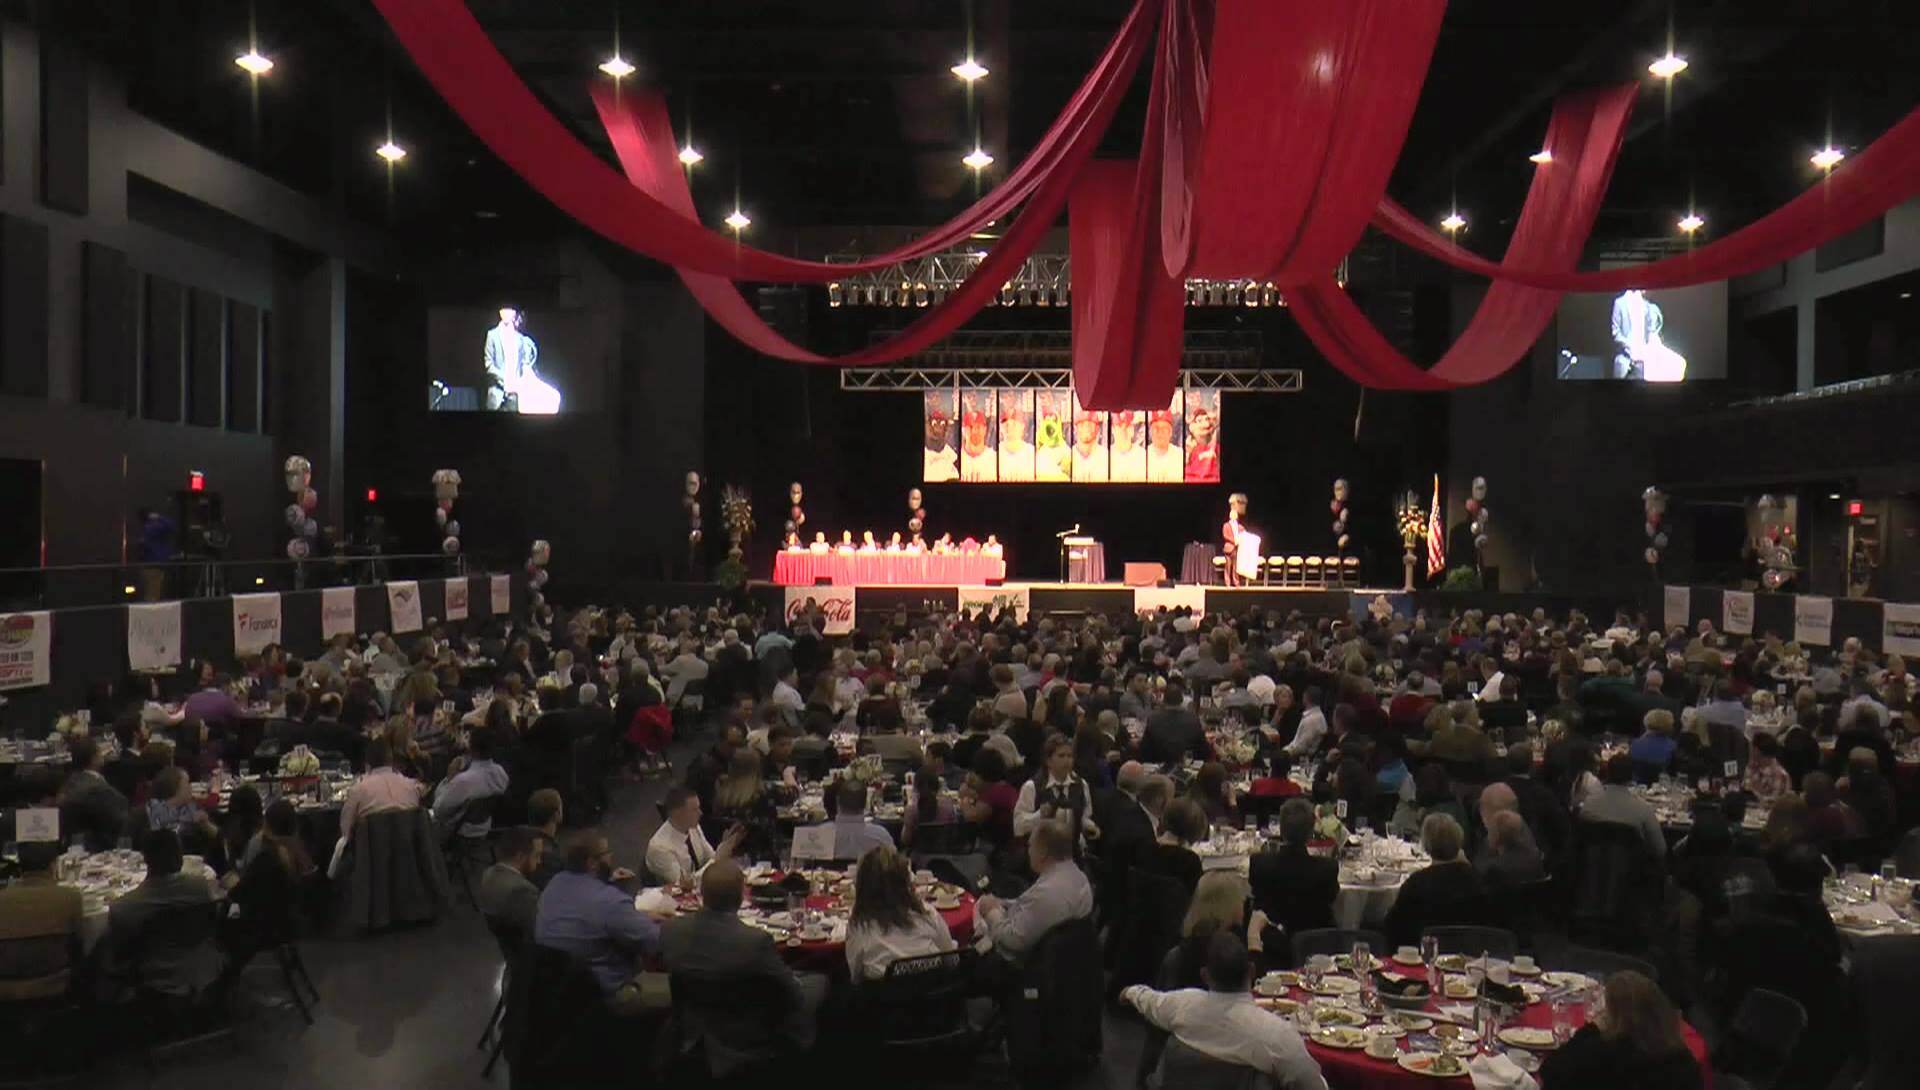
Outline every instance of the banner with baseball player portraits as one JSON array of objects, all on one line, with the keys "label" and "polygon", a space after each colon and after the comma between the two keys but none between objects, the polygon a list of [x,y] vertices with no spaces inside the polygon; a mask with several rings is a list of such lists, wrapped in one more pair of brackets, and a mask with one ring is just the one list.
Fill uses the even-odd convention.
[{"label": "banner with baseball player portraits", "polygon": [[1153,410],[1093,411],[1085,409],[1072,389],[937,389],[923,391],[923,481],[930,483],[957,481],[969,483],[1214,484],[1221,482],[1221,393],[1217,390],[1176,391],[1166,408]]}]

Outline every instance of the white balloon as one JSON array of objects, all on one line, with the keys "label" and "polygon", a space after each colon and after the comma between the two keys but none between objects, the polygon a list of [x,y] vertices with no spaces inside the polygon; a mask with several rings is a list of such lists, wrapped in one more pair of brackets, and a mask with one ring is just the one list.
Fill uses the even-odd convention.
[{"label": "white balloon", "polygon": [[451,520],[446,523],[446,530],[448,534],[453,537],[459,537],[461,533],[460,523],[456,520]]}]

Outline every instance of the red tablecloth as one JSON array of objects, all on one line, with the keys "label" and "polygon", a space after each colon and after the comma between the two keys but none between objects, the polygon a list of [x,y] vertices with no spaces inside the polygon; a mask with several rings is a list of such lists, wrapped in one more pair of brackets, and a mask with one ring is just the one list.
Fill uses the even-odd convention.
[{"label": "red tablecloth", "polygon": [[[831,973],[836,967],[845,972],[844,941],[827,940],[790,942],[781,946],[782,957],[796,967]],[[976,896],[962,892],[960,906],[949,910],[937,910],[957,943],[964,948],[973,941]],[[807,907],[818,910],[828,911],[844,907],[832,894],[814,893],[805,898]],[[682,911],[697,911],[701,902],[696,891],[677,898]]]},{"label": "red tablecloth", "polygon": [[825,577],[834,585],[884,585],[979,586],[991,579],[1005,579],[1005,559],[976,554],[894,553],[816,553],[783,551],[775,556],[773,579],[779,585],[810,586]]},{"label": "red tablecloth", "polygon": [[[1449,1078],[1437,1078],[1406,1071],[1394,1061],[1372,1058],[1362,1051],[1328,1048],[1308,1041],[1308,1051],[1319,1064],[1331,1090],[1470,1090],[1473,1082],[1465,1075]],[[1544,1002],[1530,1004],[1507,1025],[1550,1028],[1552,1024],[1551,1006]],[[1707,1045],[1691,1025],[1682,1023],[1683,1038],[1703,1070],[1707,1070]],[[1288,997],[1307,1003],[1313,996],[1295,988]],[[1573,1008],[1576,1027],[1584,1022],[1584,1006]],[[1401,1038],[1402,1051],[1406,1046],[1406,1038]]]}]

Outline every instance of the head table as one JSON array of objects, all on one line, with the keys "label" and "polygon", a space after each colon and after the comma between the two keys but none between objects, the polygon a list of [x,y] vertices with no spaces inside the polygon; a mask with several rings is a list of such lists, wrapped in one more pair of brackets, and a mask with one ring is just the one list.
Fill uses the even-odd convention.
[{"label": "head table", "polygon": [[811,586],[823,578],[836,586],[891,585],[981,586],[991,579],[1003,580],[1007,574],[1005,558],[977,552],[940,553],[897,551],[838,551],[823,553],[786,550],[775,555],[774,583],[785,586]]}]

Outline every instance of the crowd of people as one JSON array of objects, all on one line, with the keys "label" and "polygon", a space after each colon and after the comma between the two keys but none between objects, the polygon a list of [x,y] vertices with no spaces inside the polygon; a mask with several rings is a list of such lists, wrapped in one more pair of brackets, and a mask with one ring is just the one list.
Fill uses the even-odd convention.
[{"label": "crowd of people", "polygon": [[[702,1004],[698,1033],[716,1071],[808,1046],[854,1002],[815,973],[794,971],[770,937],[738,920],[753,863],[784,863],[793,828],[779,810],[822,779],[833,859],[853,869],[843,980],[880,981],[897,960],[963,954],[972,992],[991,1002],[1048,936],[1081,921],[1098,933],[1104,991],[1191,1051],[1262,1070],[1283,1087],[1325,1085],[1292,1022],[1250,1004],[1248,974],[1292,964],[1292,937],[1333,925],[1340,869],[1324,843],[1369,828],[1417,841],[1432,864],[1409,875],[1379,927],[1389,944],[1411,945],[1436,924],[1497,923],[1531,934],[1566,927],[1516,910],[1578,891],[1596,829],[1625,830],[1653,883],[1611,940],[1659,966],[1659,986],[1628,972],[1608,983],[1606,1011],[1541,1071],[1547,1090],[1592,1085],[1629,1070],[1648,1086],[1704,1086],[1701,1069],[1679,1046],[1679,1011],[1730,1010],[1745,989],[1767,986],[1801,998],[1816,1024],[1790,1062],[1816,1086],[1844,1061],[1842,943],[1820,898],[1826,876],[1911,851],[1911,805],[1895,790],[1894,753],[1917,729],[1904,662],[1851,644],[1811,657],[1791,643],[1659,627],[1623,613],[1604,626],[1577,615],[1323,618],[1266,611],[1040,618],[894,613],[833,639],[807,611],[790,621],[717,607],[577,611],[548,631],[492,630],[470,646],[436,629],[405,650],[389,637],[336,643],[310,660],[270,651],[228,679],[212,672],[171,716],[145,691],[110,711],[112,746],[76,737],[61,806],[89,836],[107,840],[139,825],[153,900],[170,896],[182,843],[209,860],[235,890],[288,890],[316,866],[277,809],[237,801],[217,828],[185,786],[235,758],[236,695],[270,705],[262,744],[339,754],[359,775],[341,804],[341,840],[372,814],[425,808],[442,836],[492,840],[496,862],[479,876],[477,903],[497,931],[564,954],[589,969],[611,1014],[644,1020],[668,1010],[671,978],[767,989],[774,1020]],[[601,818],[609,779],[672,776],[637,872],[616,866]],[[918,892],[916,859],[977,858],[972,926],[959,936]],[[1206,869],[1196,848],[1228,828],[1270,831],[1241,873]],[[1675,837],[1641,790],[1653,784],[1696,790],[1689,829]],[[678,769],[666,757],[675,732],[712,729],[713,743]],[[696,913],[633,894],[650,885],[700,893]],[[867,814],[882,789],[902,800],[897,832]],[[849,758],[879,762],[884,789],[840,772]],[[137,945],[137,910],[116,911],[113,929]],[[1765,806],[1765,825],[1748,837],[1740,815]],[[1767,948],[1786,933],[1818,955]]]}]

